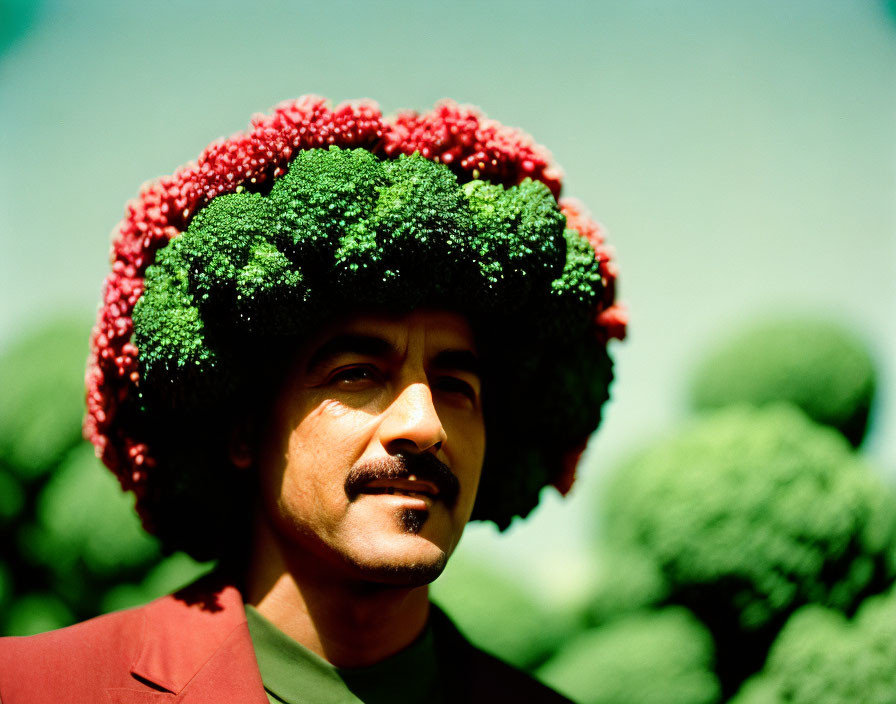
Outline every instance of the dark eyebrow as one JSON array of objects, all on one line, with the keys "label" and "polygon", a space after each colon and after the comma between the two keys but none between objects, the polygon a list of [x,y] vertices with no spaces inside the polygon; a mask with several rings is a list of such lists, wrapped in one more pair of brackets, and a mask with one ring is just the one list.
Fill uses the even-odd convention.
[{"label": "dark eyebrow", "polygon": [[381,358],[389,356],[394,350],[393,346],[385,340],[377,337],[358,334],[343,334],[332,338],[323,344],[312,354],[306,367],[307,372],[311,372],[329,360],[343,354],[352,354],[371,357]]},{"label": "dark eyebrow", "polygon": [[431,362],[431,366],[436,369],[445,370],[465,371],[481,377],[481,370],[482,366],[480,360],[472,351],[463,349],[449,349],[438,352]]}]

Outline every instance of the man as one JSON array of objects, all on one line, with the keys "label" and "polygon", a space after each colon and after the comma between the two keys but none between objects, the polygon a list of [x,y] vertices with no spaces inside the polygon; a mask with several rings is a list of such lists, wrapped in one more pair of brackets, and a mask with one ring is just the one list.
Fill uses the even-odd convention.
[{"label": "man", "polygon": [[372,104],[348,104],[331,111],[321,99],[305,98],[254,119],[251,131],[211,145],[195,163],[145,188],[120,227],[88,368],[88,436],[126,489],[134,491],[144,524],[170,549],[183,549],[200,559],[219,559],[214,576],[141,608],[110,614],[63,630],[0,644],[0,696],[4,702],[187,702],[562,701],[560,696],[471,646],[428,600],[427,584],[440,574],[471,517],[508,525],[513,516],[529,513],[546,483],[567,491],[583,444],[599,420],[611,376],[606,341],[624,335],[624,315],[614,303],[615,272],[598,230],[574,205],[555,201],[561,183],[543,151],[524,135],[447,101],[426,115],[408,113],[386,123]]}]

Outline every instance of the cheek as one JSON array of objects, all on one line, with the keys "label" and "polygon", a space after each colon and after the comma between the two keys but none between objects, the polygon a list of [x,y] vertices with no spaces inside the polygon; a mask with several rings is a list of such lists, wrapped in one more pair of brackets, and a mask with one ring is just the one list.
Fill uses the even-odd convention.
[{"label": "cheek", "polygon": [[348,472],[364,452],[368,444],[372,424],[370,416],[334,401],[326,400],[316,407],[290,432],[285,452],[285,466],[280,487],[279,504],[292,512],[302,507],[311,511],[324,506],[335,508],[348,504],[344,491],[344,481]]},{"label": "cheek", "polygon": [[486,439],[484,425],[481,417],[457,419],[452,430],[447,430],[449,439],[455,439],[453,451],[452,464],[460,482],[464,493],[464,500],[472,507],[481,474],[485,453]]}]

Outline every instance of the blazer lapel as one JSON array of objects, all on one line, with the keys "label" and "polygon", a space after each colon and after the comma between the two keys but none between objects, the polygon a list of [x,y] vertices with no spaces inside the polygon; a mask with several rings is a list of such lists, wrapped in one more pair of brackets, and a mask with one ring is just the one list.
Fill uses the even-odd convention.
[{"label": "blazer lapel", "polygon": [[156,600],[143,608],[143,628],[139,653],[131,669],[132,676],[150,687],[118,688],[106,691],[110,701],[125,704],[206,704],[235,701],[251,704],[268,704],[249,633],[241,594],[234,586],[221,583],[214,576],[196,583],[176,594]]}]

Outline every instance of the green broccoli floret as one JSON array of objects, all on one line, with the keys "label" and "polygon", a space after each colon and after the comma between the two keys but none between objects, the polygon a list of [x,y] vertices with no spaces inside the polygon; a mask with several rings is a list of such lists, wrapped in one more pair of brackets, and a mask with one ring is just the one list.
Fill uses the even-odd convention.
[{"label": "green broccoli floret", "polygon": [[562,273],[552,284],[552,294],[553,298],[551,307],[558,317],[557,323],[562,326],[571,323],[567,319],[570,311],[576,311],[575,320],[578,326],[578,332],[582,331],[588,326],[587,311],[593,307],[593,298],[602,288],[602,278],[590,244],[571,230],[566,230],[566,259]]},{"label": "green broccoli floret", "polygon": [[[247,334],[265,337],[301,336],[336,310],[359,305],[407,310],[423,304],[443,305],[479,315],[498,314],[504,319],[524,318],[532,325],[527,334],[544,339],[552,335],[568,340],[580,335],[602,290],[594,252],[586,240],[565,226],[565,220],[548,188],[531,179],[511,188],[475,181],[462,186],[447,167],[416,155],[391,161],[379,160],[363,149],[301,151],[269,194],[242,192],[217,197],[193,219],[188,229],[163,249],[147,272],[145,292],[134,309],[135,337],[143,366],[144,396],[158,393],[182,405],[213,404],[234,389],[229,380],[241,374],[227,354]],[[553,298],[572,296],[587,312],[557,305]],[[539,319],[539,311],[550,307],[552,315]]]},{"label": "green broccoli floret", "polygon": [[0,463],[21,479],[30,480],[50,470],[67,451],[81,441],[81,422],[84,412],[83,369],[88,350],[89,317],[69,317],[50,321],[21,338],[0,354],[0,387],[2,394],[0,405]]},{"label": "green broccoli floret", "polygon": [[888,594],[870,598],[863,603],[851,621],[840,612],[813,605],[804,607],[791,617],[775,642],[763,671],[746,683],[730,704],[883,704],[896,701],[896,602],[896,592],[891,590]]},{"label": "green broccoli floret", "polygon": [[708,624],[717,640],[720,673],[727,689],[758,668],[776,631],[796,608],[811,602],[849,612],[865,595],[881,591],[894,575],[892,554],[896,532],[896,502],[892,493],[856,456],[838,433],[816,425],[791,405],[762,408],[729,408],[707,417],[628,462],[610,481],[605,496],[606,538],[623,550],[629,545],[655,560],[670,585],[669,600],[689,607]]},{"label": "green broccoli floret", "polygon": [[692,384],[691,394],[693,406],[704,411],[735,403],[747,403],[758,406],[784,400],[798,406],[815,421],[836,428],[856,447],[860,444],[865,434],[876,385],[874,365],[866,346],[851,332],[835,324],[807,319],[784,319],[753,325],[712,352],[700,365]]},{"label": "green broccoli floret", "polygon": [[713,671],[713,642],[709,632],[690,612],[680,607],[671,607],[658,611],[633,613],[600,628],[586,632],[567,644],[538,671],[538,678],[581,704],[712,704],[719,701],[720,685]]}]

